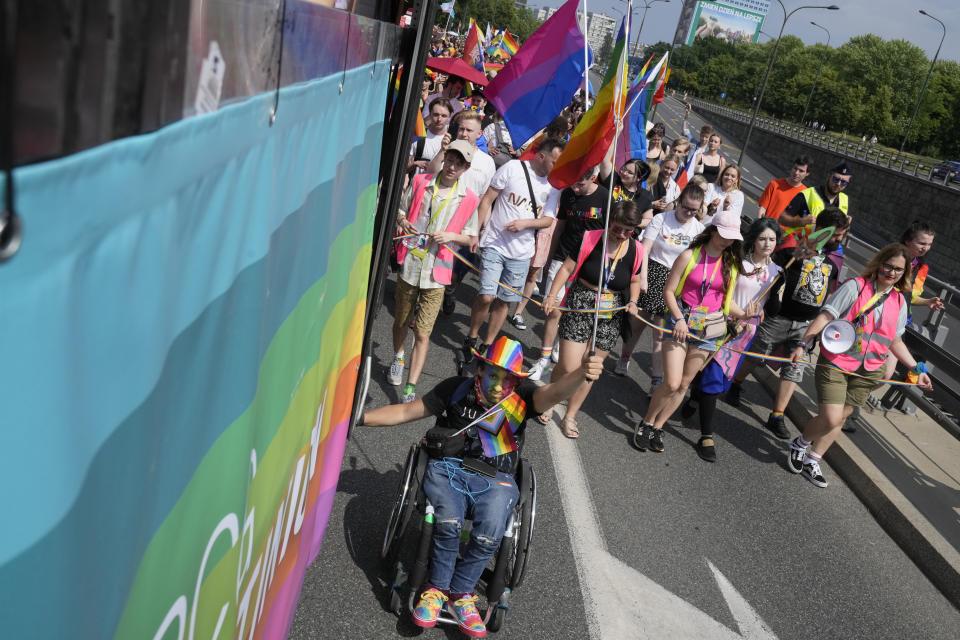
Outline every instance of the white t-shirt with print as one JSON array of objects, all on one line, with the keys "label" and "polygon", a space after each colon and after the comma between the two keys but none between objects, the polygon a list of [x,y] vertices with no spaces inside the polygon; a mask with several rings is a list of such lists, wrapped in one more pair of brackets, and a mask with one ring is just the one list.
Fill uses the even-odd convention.
[{"label": "white t-shirt with print", "polygon": [[460,181],[464,183],[468,188],[482,198],[489,186],[497,170],[496,165],[491,157],[486,153],[479,149],[475,149],[470,168],[462,174]]},{"label": "white t-shirt with print", "polygon": [[[509,221],[520,219],[533,219],[534,215],[530,203],[530,192],[521,161],[513,160],[500,167],[489,186],[499,191],[499,195],[492,205],[491,217],[479,242],[481,248],[494,248],[505,257],[511,259],[527,259],[533,257],[535,250],[536,229],[525,229],[514,233],[503,228]],[[550,184],[546,176],[540,177],[528,164],[527,168],[536,201],[538,214],[554,218],[557,211],[544,207],[554,189]]]},{"label": "white t-shirt with print", "polygon": [[654,216],[650,223],[644,231],[643,240],[651,239],[653,243],[648,257],[666,267],[671,268],[679,255],[686,249],[697,235],[705,229],[704,225],[693,216],[683,226],[678,222],[674,211],[667,211]]}]

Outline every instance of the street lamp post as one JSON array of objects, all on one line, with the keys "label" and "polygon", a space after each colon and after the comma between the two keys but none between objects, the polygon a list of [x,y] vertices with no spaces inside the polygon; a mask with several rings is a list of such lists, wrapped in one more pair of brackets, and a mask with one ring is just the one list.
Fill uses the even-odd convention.
[{"label": "street lamp post", "polygon": [[742,164],[762,101],[778,47],[786,24],[790,16],[803,9],[818,9],[837,10],[840,8],[836,5],[806,5],[793,9],[788,14],[782,0],[777,0],[781,7],[785,15],[783,22],[768,63],[747,131],[738,161],[738,164]]},{"label": "street lamp post", "polygon": [[636,33],[636,38],[633,50],[632,57],[636,57],[640,39],[640,35],[642,31],[647,11],[651,6],[657,2],[668,2],[671,0],[652,0],[648,1],[644,0],[642,4],[644,10],[642,16],[640,25]]},{"label": "street lamp post", "polygon": [[802,127],[806,121],[805,118],[812,101],[813,96],[816,88],[829,47],[830,39],[831,36],[829,30],[815,22],[811,21],[810,24],[818,27],[827,33],[827,50],[825,50],[821,58],[815,78],[815,79],[800,121]]},{"label": "street lamp post", "polygon": [[922,100],[940,51],[943,42],[945,37],[946,31],[945,25],[942,21],[921,9],[918,12],[938,22],[942,28],[943,32],[942,36],[929,70],[922,87],[917,103],[900,148],[899,155],[902,155],[915,119],[918,113]]}]

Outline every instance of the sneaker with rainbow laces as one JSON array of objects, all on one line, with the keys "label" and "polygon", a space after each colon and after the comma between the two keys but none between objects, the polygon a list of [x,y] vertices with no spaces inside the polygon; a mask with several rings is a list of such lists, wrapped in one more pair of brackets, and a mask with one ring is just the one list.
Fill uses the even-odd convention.
[{"label": "sneaker with rainbow laces", "polygon": [[424,628],[431,628],[435,626],[440,612],[445,604],[448,600],[447,596],[439,590],[434,588],[429,588],[422,593],[419,601],[412,614],[412,619],[415,625]]},{"label": "sneaker with rainbow laces", "polygon": [[457,620],[461,632],[470,637],[477,638],[482,638],[486,636],[486,629],[483,620],[479,614],[476,606],[477,598],[475,594],[458,599],[447,606]]}]

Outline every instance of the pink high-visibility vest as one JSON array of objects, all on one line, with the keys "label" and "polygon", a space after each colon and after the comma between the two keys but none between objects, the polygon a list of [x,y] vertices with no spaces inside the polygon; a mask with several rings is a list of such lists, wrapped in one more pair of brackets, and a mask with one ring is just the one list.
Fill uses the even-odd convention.
[{"label": "pink high-visibility vest", "polygon": [[[468,188],[465,195],[461,201],[445,230],[454,233],[459,233],[476,209],[480,198]],[[412,201],[407,216],[409,223],[414,224],[420,215],[424,198],[430,181],[434,176],[433,174],[419,174],[414,177]],[[448,247],[441,245],[438,250],[433,269],[433,277],[439,283],[444,285],[451,284],[452,279],[454,255]],[[402,264],[407,254],[408,248],[401,242],[397,249],[397,261]]]},{"label": "pink high-visibility vest", "polygon": [[[604,229],[584,231],[583,237],[577,259],[576,267],[567,281],[573,282],[577,277],[582,266],[595,247],[602,239]],[[635,251],[635,259],[632,273],[635,275],[639,270],[642,263],[644,246],[637,240],[633,239]],[[566,292],[560,304],[562,306],[566,298]]]},{"label": "pink high-visibility vest", "polygon": [[[883,303],[881,321],[878,326],[874,321],[875,309],[869,311],[863,319],[861,349],[857,348],[856,342],[849,350],[841,354],[833,354],[825,350],[821,350],[822,355],[839,368],[852,372],[856,371],[862,363],[866,370],[873,371],[883,366],[890,347],[896,339],[896,334],[900,309],[904,303],[904,299],[900,292],[893,290]],[[867,282],[858,276],[855,280],[860,290],[860,294],[847,313],[845,320],[854,323],[858,313],[868,304],[875,292],[873,282]]]}]

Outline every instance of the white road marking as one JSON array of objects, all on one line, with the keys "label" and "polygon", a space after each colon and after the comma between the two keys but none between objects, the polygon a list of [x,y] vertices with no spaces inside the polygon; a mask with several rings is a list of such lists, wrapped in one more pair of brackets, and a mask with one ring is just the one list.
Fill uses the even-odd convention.
[{"label": "white road marking", "polygon": [[637,638],[659,640],[748,638],[752,640],[777,640],[775,635],[720,571],[707,560],[739,629],[739,634],[709,616],[609,553],[599,523],[575,441],[564,437],[553,423],[546,430],[580,582],[591,640]]}]

